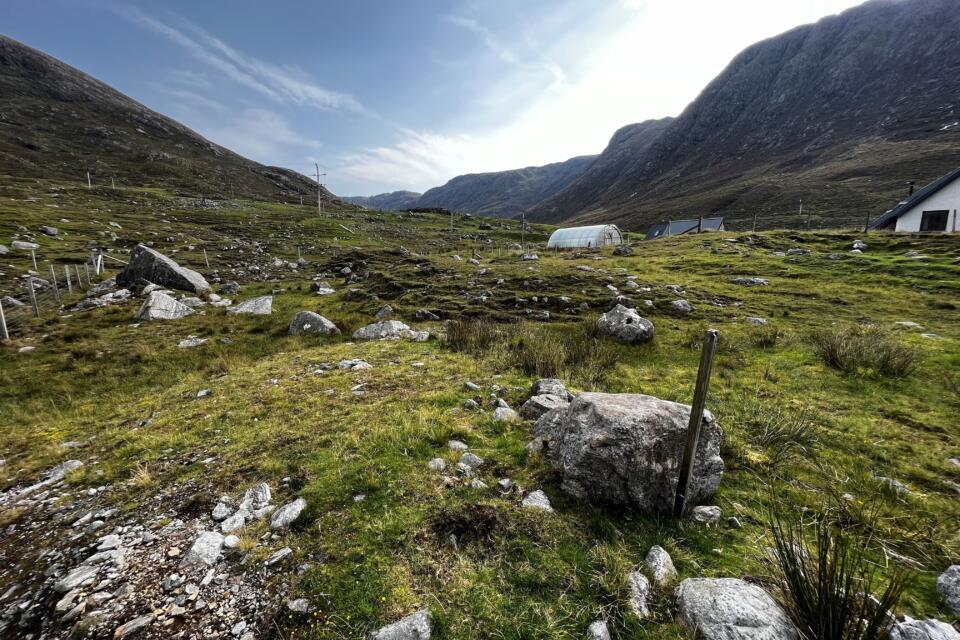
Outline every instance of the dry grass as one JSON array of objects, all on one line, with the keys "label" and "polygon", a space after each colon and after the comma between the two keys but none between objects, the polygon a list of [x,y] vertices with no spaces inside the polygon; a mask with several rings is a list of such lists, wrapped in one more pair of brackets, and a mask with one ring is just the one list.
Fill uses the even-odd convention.
[{"label": "dry grass", "polygon": [[916,370],[920,362],[920,352],[915,348],[904,344],[889,332],[875,326],[850,325],[845,327],[825,329],[812,334],[812,341],[818,354],[828,366],[846,373],[866,372],[885,377],[898,378],[906,377]]}]

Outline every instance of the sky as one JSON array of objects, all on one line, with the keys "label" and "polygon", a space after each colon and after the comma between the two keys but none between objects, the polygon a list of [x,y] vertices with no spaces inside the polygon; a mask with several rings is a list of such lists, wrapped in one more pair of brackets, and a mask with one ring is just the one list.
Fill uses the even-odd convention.
[{"label": "sky", "polygon": [[0,0],[0,32],[75,66],[218,143],[254,160],[311,174],[319,163],[325,184],[337,195],[368,195],[397,190],[423,191],[461,174],[539,165],[602,151],[616,129],[631,123],[679,114],[740,51],[758,41],[859,4],[856,0],[337,0],[255,2],[176,0],[120,3],[110,0]]}]

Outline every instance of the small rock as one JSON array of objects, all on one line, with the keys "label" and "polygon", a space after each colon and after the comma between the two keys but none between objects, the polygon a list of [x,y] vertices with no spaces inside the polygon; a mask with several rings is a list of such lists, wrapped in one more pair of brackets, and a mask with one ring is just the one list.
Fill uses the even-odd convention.
[{"label": "small rock", "polygon": [[432,628],[429,610],[423,609],[396,622],[381,628],[370,635],[370,640],[430,640]]},{"label": "small rock", "polygon": [[690,513],[691,519],[698,523],[707,524],[713,524],[719,521],[722,514],[720,507],[716,506],[711,506],[701,505],[693,508]]},{"label": "small rock", "polygon": [[536,490],[527,495],[522,501],[522,506],[526,508],[537,509],[549,512],[553,512],[554,510],[547,495],[541,490]]},{"label": "small rock", "polygon": [[649,550],[644,562],[652,577],[654,582],[661,587],[667,584],[677,577],[677,573],[669,553],[660,546],[656,545]]},{"label": "small rock", "polygon": [[960,565],[952,565],[938,577],[936,584],[936,588],[938,592],[944,599],[950,610],[956,615],[960,615]]},{"label": "small rock", "polygon": [[200,533],[183,559],[181,565],[189,565],[199,563],[203,563],[209,565],[215,564],[220,554],[224,541],[224,536],[220,533],[212,531],[205,531]]},{"label": "small rock", "polygon": [[508,407],[499,407],[492,412],[492,420],[496,422],[510,422],[518,420],[520,416],[516,411]]},{"label": "small rock", "polygon": [[446,468],[446,463],[444,459],[439,457],[433,459],[429,461],[427,465],[429,470],[436,472],[443,472]]},{"label": "small rock", "polygon": [[590,624],[587,630],[587,640],[610,640],[611,638],[605,621],[601,620],[597,620]]},{"label": "small rock", "polygon": [[270,524],[271,529],[282,529],[287,527],[295,521],[307,507],[307,501],[301,497],[294,501],[283,506],[273,513]]},{"label": "small rock", "polygon": [[460,463],[463,464],[472,469],[476,469],[483,465],[485,461],[480,457],[476,455],[471,452],[466,452],[462,454],[460,459]]},{"label": "small rock", "polygon": [[141,616],[122,625],[115,630],[114,635],[115,639],[125,638],[134,635],[147,627],[154,621],[155,617],[152,613]]},{"label": "small rock", "polygon": [[648,601],[650,596],[650,584],[648,579],[640,570],[631,572],[628,576],[628,580],[630,595],[628,603],[631,611],[639,618],[643,619],[649,617],[650,613],[649,605]]}]

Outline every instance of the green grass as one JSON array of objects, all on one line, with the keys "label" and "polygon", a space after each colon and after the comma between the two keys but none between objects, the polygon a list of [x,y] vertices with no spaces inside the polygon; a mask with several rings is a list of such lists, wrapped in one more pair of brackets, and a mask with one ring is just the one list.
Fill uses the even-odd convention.
[{"label": "green grass", "polygon": [[[135,304],[61,317],[45,316],[0,350],[0,459],[0,490],[36,478],[42,470],[71,456],[98,457],[70,478],[78,486],[114,484],[113,501],[131,510],[161,489],[191,482],[199,496],[214,497],[261,480],[277,488],[286,476],[311,505],[287,541],[300,555],[326,558],[295,581],[293,592],[310,598],[319,611],[309,622],[283,621],[287,637],[351,638],[426,605],[436,618],[436,638],[580,638],[591,620],[604,615],[616,638],[685,638],[667,594],[657,593],[652,620],[636,621],[625,609],[625,572],[640,563],[653,543],[668,548],[682,577],[771,575],[761,549],[770,542],[765,515],[774,489],[799,517],[803,510],[828,514],[871,536],[870,552],[882,580],[897,566],[884,551],[906,555],[924,566],[906,588],[898,612],[950,620],[933,586],[937,574],[960,557],[958,496],[942,480],[960,478],[947,459],[960,451],[956,371],[960,370],[960,239],[870,235],[868,252],[835,262],[824,254],[846,251],[853,236],[840,233],[767,232],[748,245],[732,234],[667,239],[638,246],[634,256],[540,252],[541,261],[527,262],[505,248],[521,236],[515,221],[481,233],[478,219],[463,220],[452,235],[443,216],[338,212],[321,221],[309,208],[251,202],[214,211],[185,208],[161,193],[136,193],[135,204],[78,188],[59,197],[60,209],[46,208],[48,185],[16,183],[1,188],[0,237],[51,223],[66,231],[61,241],[40,237],[39,260],[81,259],[108,219],[121,222],[119,248],[145,240],[204,274],[202,248],[226,281],[228,265],[297,258],[297,247],[312,266],[294,273],[284,266],[244,280],[240,300],[274,291],[274,315],[260,318],[226,316],[218,308],[180,321],[132,326]],[[728,467],[715,502],[745,525],[738,529],[704,527],[581,503],[561,493],[556,473],[527,450],[529,423],[493,424],[486,412],[464,412],[464,381],[503,387],[512,407],[523,402],[539,364],[563,352],[552,366],[573,389],[644,393],[690,403],[703,329],[718,327],[722,337],[708,405],[727,434],[722,453]],[[340,338],[287,337],[288,319],[299,309],[314,309],[348,330],[366,323],[385,302],[411,325],[417,308],[436,310],[444,321],[486,317],[508,352],[463,341],[352,343],[348,331]],[[918,352],[917,369],[898,378],[827,366],[808,338],[816,331],[870,322]],[[450,437],[464,440],[488,462],[482,473],[488,485],[508,476],[526,490],[543,488],[558,511],[552,515],[521,510],[518,494],[444,487],[425,464],[434,456],[457,462],[445,444]],[[613,298],[609,283],[636,300],[653,299],[653,308],[639,307],[656,325],[656,340],[646,346],[601,345],[607,354],[596,367],[588,364],[597,347],[581,318],[607,310]],[[322,298],[309,293],[309,277],[349,262],[368,278],[352,286],[330,277],[338,293]],[[375,366],[369,371],[314,373],[320,363],[363,357]],[[696,310],[686,318],[669,314],[670,284],[679,284]],[[28,267],[29,256],[4,256],[0,289]],[[912,488],[909,496],[885,493],[873,475],[897,478]],[[769,278],[768,287],[737,287],[729,279],[742,274]],[[911,319],[943,339],[928,339],[893,323]],[[175,347],[187,334],[213,338],[196,350]],[[773,254],[799,244],[814,253],[787,259]],[[543,243],[550,228],[538,227],[526,237]],[[70,439],[90,443],[78,452],[59,446]],[[261,240],[269,258],[254,258],[252,241]],[[518,349],[517,336],[535,335],[535,346]],[[648,292],[623,288],[631,273]],[[551,311],[550,323],[536,322],[528,312]],[[902,257],[911,248],[930,256],[921,262]],[[753,327],[744,316],[765,316],[768,326]],[[879,499],[879,519],[865,512]],[[466,262],[476,248],[482,267]],[[2,573],[0,593],[12,578]]]}]

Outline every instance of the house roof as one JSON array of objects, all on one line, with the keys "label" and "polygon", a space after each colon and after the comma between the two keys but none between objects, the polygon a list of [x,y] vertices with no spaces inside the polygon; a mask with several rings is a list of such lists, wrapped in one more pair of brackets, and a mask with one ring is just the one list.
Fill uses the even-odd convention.
[{"label": "house roof", "polygon": [[[654,239],[669,235],[680,235],[695,230],[699,223],[699,219],[687,219],[685,220],[675,220],[654,225],[649,229],[644,240]],[[703,231],[715,231],[719,230],[723,223],[724,217],[713,217],[711,218],[703,218],[702,227]]]},{"label": "house roof", "polygon": [[917,191],[911,196],[870,223],[869,229],[880,229],[888,227],[895,223],[897,219],[960,177],[960,167],[934,181]]}]

